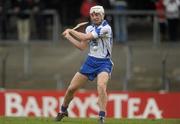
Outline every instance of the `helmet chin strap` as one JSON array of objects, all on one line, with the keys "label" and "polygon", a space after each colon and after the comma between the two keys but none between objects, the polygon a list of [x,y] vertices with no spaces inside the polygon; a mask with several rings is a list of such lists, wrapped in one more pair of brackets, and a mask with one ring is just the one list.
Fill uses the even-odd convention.
[{"label": "helmet chin strap", "polygon": [[105,14],[101,14],[101,23],[103,21],[105,16],[103,15]]},{"label": "helmet chin strap", "polygon": [[101,21],[105,20],[104,19],[104,14],[101,14],[102,19],[101,17],[102,20]]}]

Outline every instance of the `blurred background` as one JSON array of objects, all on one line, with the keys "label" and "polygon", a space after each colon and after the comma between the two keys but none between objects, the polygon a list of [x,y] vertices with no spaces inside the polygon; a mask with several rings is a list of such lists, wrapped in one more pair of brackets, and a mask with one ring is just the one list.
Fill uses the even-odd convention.
[{"label": "blurred background", "polygon": [[[137,91],[180,91],[180,36],[178,35],[180,30],[179,19],[179,4],[172,6],[175,8],[169,8],[167,0],[0,0],[0,87],[4,89],[65,89],[73,76],[79,69],[86,56],[87,51],[80,52],[61,36],[64,29],[72,27],[81,22],[89,20],[89,8],[94,5],[100,5],[104,6],[106,14],[106,20],[109,22],[113,29],[114,35],[114,45],[112,59],[114,63],[114,68],[109,86],[108,85],[109,90]],[[95,80],[94,83],[87,83],[82,89],[96,89]],[[83,31],[85,26],[77,30]]]}]

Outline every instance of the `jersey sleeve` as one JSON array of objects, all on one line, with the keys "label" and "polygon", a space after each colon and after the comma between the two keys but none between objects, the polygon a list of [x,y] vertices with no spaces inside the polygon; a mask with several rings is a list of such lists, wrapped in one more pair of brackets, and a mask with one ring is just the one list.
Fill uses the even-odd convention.
[{"label": "jersey sleeve", "polygon": [[85,33],[87,33],[91,32],[92,28],[92,26],[87,26],[85,30]]}]

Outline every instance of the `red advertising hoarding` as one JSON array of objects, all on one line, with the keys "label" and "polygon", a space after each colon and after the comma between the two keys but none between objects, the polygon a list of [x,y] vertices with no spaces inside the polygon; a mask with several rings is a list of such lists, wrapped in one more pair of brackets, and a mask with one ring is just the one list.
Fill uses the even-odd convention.
[{"label": "red advertising hoarding", "polygon": [[[165,93],[153,92],[109,92],[108,94],[107,117],[120,118],[180,118],[180,93],[176,92]],[[65,92],[63,91],[45,91],[23,90],[5,90],[0,92],[0,116],[27,116],[48,117],[55,117],[63,101]],[[96,117],[98,113],[99,109],[97,103],[97,92],[91,91],[79,91],[76,95],[69,107],[68,111],[70,117]]]}]

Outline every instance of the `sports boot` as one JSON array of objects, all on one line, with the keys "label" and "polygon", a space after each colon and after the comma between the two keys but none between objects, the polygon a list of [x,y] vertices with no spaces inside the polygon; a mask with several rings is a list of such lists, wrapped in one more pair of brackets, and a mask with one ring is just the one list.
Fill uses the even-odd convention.
[{"label": "sports boot", "polygon": [[99,124],[105,124],[105,121],[103,117],[100,117],[99,120]]},{"label": "sports boot", "polygon": [[61,113],[63,112],[57,114],[56,119],[55,117],[55,121],[61,121],[64,117],[68,117],[68,112],[67,111],[65,112]]}]

